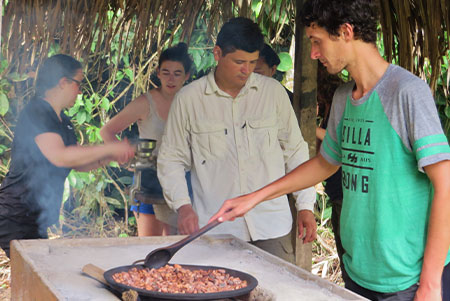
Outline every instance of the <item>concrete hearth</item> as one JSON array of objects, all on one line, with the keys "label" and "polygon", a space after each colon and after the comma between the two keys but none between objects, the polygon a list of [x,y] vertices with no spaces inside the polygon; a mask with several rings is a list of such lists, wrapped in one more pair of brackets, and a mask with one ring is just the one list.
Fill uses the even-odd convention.
[{"label": "concrete hearth", "polygon": [[[116,267],[130,264],[136,260],[144,258],[152,250],[158,247],[165,246],[180,240],[183,236],[169,236],[165,237],[148,237],[73,239],[39,240],[31,240],[13,241],[11,251],[11,274],[12,300],[120,300],[99,282],[83,274],[81,269],[87,264],[93,264],[105,270]],[[234,237],[226,235],[205,235],[183,248],[172,258],[171,263],[226,267],[248,273],[256,277],[259,283],[258,288],[272,296],[269,300],[365,300],[343,288],[303,270]]]}]

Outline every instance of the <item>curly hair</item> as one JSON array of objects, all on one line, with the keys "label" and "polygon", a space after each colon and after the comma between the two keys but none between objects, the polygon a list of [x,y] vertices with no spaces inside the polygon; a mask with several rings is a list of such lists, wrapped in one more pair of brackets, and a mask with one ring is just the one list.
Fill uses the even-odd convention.
[{"label": "curly hair", "polygon": [[379,19],[379,12],[378,1],[370,0],[309,0],[302,6],[300,13],[300,19],[303,25],[310,26],[313,21],[319,26],[324,28],[330,35],[339,36],[339,29],[341,25],[347,23],[353,26],[353,30],[356,38],[368,43],[375,43],[377,38],[377,27]]}]

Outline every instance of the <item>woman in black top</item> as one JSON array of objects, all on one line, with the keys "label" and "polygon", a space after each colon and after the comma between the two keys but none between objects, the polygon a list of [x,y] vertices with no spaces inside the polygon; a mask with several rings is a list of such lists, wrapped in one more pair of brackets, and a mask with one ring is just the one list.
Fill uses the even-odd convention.
[{"label": "woman in black top", "polygon": [[58,222],[65,180],[71,169],[86,171],[97,168],[108,163],[113,160],[123,163],[129,160],[134,154],[134,150],[127,141],[116,142],[107,146],[103,145],[93,146],[78,146],[73,126],[68,116],[64,114],[63,110],[74,105],[77,95],[81,93],[80,84],[83,78],[81,63],[69,56],[60,54],[47,59],[40,68],[36,80],[36,95],[25,107],[20,114],[16,127],[12,148],[10,169],[0,188],[0,245],[9,258],[9,244],[12,239],[20,239],[47,238],[47,227]]}]

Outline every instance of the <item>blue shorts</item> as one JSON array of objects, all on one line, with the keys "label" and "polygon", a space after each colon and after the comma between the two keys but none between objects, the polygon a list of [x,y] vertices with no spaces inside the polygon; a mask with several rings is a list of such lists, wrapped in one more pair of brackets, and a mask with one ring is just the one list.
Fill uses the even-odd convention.
[{"label": "blue shorts", "polygon": [[[162,199],[164,199],[161,186],[157,177],[157,172],[151,169],[149,170],[145,170],[142,174],[142,178],[141,182],[144,189],[149,190],[156,194],[156,195]],[[139,207],[134,205],[131,206],[130,210],[133,211],[146,214],[155,214],[152,204],[141,203]],[[193,195],[191,181],[191,173],[187,171],[186,178],[189,194],[192,201]],[[136,199],[135,202],[139,202]]]}]

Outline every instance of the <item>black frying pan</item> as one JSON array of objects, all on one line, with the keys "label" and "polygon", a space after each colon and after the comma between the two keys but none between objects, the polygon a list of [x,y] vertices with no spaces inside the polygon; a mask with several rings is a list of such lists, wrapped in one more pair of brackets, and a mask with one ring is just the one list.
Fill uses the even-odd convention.
[{"label": "black frying pan", "polygon": [[157,299],[170,300],[211,300],[236,297],[245,295],[251,292],[258,284],[258,280],[249,274],[239,271],[222,267],[210,266],[186,265],[180,265],[186,269],[193,270],[200,269],[204,270],[217,269],[223,269],[230,275],[234,277],[238,277],[242,280],[247,280],[247,287],[236,290],[213,293],[184,294],[164,293],[142,289],[140,289],[122,284],[116,282],[112,277],[115,273],[124,272],[134,268],[142,269],[147,268],[143,265],[130,265],[113,268],[104,273],[104,277],[110,286],[119,291],[122,292],[130,289],[136,291],[141,296],[143,296]]}]

